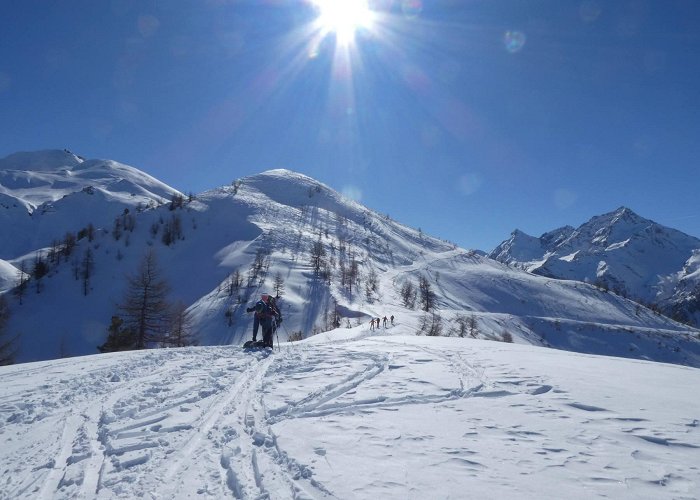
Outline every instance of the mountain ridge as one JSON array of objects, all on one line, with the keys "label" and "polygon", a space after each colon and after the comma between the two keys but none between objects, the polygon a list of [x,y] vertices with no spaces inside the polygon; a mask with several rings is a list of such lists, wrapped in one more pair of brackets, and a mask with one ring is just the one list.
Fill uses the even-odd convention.
[{"label": "mountain ridge", "polygon": [[[569,233],[566,238],[552,241],[547,238],[548,233],[537,239],[516,231],[489,254],[492,258],[534,273],[555,278],[572,279],[592,283],[641,302],[659,308],[664,313],[697,326],[700,321],[700,292],[700,282],[695,274],[684,271],[693,268],[693,257],[700,247],[699,239],[640,216],[627,207],[621,207],[614,211],[594,217]],[[680,284],[686,290],[683,301],[678,298]],[[688,289],[696,289],[690,298]]]},{"label": "mountain ridge", "polygon": [[[155,251],[163,276],[171,283],[171,298],[184,304],[202,345],[240,344],[250,336],[252,320],[245,307],[262,292],[271,292],[279,277],[285,285],[280,302],[285,320],[279,334],[281,340],[299,335],[306,337],[335,328],[366,325],[370,317],[394,316],[407,322],[416,334],[432,333],[519,342],[555,348],[700,366],[698,331],[658,315],[638,304],[579,281],[555,280],[516,269],[472,250],[464,249],[404,225],[342,196],[331,188],[303,174],[277,169],[250,176],[197,195],[139,207],[110,204],[103,189],[81,190],[52,204],[57,220],[73,220],[72,231],[77,231],[90,221],[73,219],[77,207],[84,207],[86,198],[96,202],[90,213],[107,222],[95,224],[93,239],[77,238],[71,253],[50,264],[47,276],[32,280],[21,305],[12,300],[11,330],[22,334],[20,362],[91,353],[104,341],[111,316],[119,313],[117,305],[124,299],[126,277],[132,274],[147,251]],[[31,268],[36,258],[48,259],[52,249],[38,247],[5,259],[16,268]],[[433,306],[423,312],[417,290],[422,279],[430,287]],[[89,257],[92,269],[88,280],[80,278],[80,264]],[[413,304],[403,292],[408,284],[414,287]],[[323,254],[318,266],[312,264],[314,248]],[[569,231],[564,227],[550,239],[560,241]]]},{"label": "mountain ridge", "polygon": [[[0,159],[0,258],[7,260],[51,245],[53,240],[63,238],[67,231],[77,231],[92,221],[94,225],[102,227],[110,225],[113,219],[125,210],[135,210],[164,203],[180,192],[140,170],[112,160],[87,160],[66,150],[46,150],[19,153]],[[92,195],[103,198],[101,202],[96,202]],[[97,204],[107,206],[94,209]]]}]

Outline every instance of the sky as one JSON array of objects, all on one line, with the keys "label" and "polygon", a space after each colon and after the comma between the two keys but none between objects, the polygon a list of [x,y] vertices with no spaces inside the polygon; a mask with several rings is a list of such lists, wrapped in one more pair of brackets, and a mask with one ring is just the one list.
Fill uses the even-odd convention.
[{"label": "sky", "polygon": [[[491,250],[517,228],[535,236],[564,225],[578,226],[594,216],[626,205],[642,216],[700,238],[700,207],[697,178],[700,140],[700,2],[690,0],[370,0],[369,13],[345,12],[335,15],[332,7],[361,0],[325,0],[326,5],[304,0],[68,0],[60,2],[27,0],[3,2],[0,8],[0,158],[18,151],[65,148],[87,158],[108,158],[137,167],[184,192],[198,193],[271,168],[286,168],[309,175],[381,213],[466,248]],[[357,18],[354,28],[344,23]]]}]

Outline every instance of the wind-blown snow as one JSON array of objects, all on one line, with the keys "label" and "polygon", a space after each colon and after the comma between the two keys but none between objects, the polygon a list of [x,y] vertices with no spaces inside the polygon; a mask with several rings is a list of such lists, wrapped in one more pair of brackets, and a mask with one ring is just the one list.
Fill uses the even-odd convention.
[{"label": "wind-blown snow", "polygon": [[400,325],[371,333],[366,327],[331,332],[268,352],[245,352],[236,347],[208,347],[120,353],[35,363],[0,368],[0,497],[18,499],[109,498],[340,498],[344,499],[503,498],[541,498],[696,499],[700,484],[697,460],[700,455],[700,402],[693,396],[700,381],[700,370],[672,365],[577,354],[528,346],[474,340],[416,337]]}]

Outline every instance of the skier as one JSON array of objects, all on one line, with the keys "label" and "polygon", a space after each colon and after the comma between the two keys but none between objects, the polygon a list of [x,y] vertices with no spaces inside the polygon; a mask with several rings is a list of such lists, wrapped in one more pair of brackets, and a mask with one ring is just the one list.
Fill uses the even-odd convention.
[{"label": "skier", "polygon": [[383,326],[386,330],[387,324],[387,318],[385,315],[383,318]]},{"label": "skier", "polygon": [[394,315],[391,315],[390,319],[391,325],[392,326],[394,326]]},{"label": "skier", "polygon": [[372,318],[370,322],[370,330],[373,331],[375,326],[374,322],[374,318]]},{"label": "skier", "polygon": [[277,325],[281,324],[282,320],[281,314],[275,303],[274,299],[268,294],[262,294],[260,300],[252,307],[246,309],[247,312],[255,312],[253,328],[253,342],[257,342],[257,332],[259,327],[262,327],[263,347],[273,347],[273,334]]}]

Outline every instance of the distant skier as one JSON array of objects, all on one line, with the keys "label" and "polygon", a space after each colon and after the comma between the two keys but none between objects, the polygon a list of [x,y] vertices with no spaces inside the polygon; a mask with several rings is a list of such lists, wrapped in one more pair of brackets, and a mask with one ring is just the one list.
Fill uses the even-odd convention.
[{"label": "distant skier", "polygon": [[383,326],[386,330],[387,326],[387,322],[388,320],[386,316],[384,316],[383,319]]},{"label": "distant skier", "polygon": [[282,321],[282,317],[280,312],[275,303],[274,299],[269,294],[262,294],[261,299],[252,307],[246,309],[247,312],[255,312],[253,328],[253,342],[256,342],[257,336],[258,328],[262,327],[263,347],[273,347],[273,334],[276,328]]},{"label": "distant skier", "polygon": [[391,326],[394,326],[394,315],[391,315],[390,320]]},{"label": "distant skier", "polygon": [[375,327],[375,321],[373,317],[370,322],[370,330],[373,331]]}]

